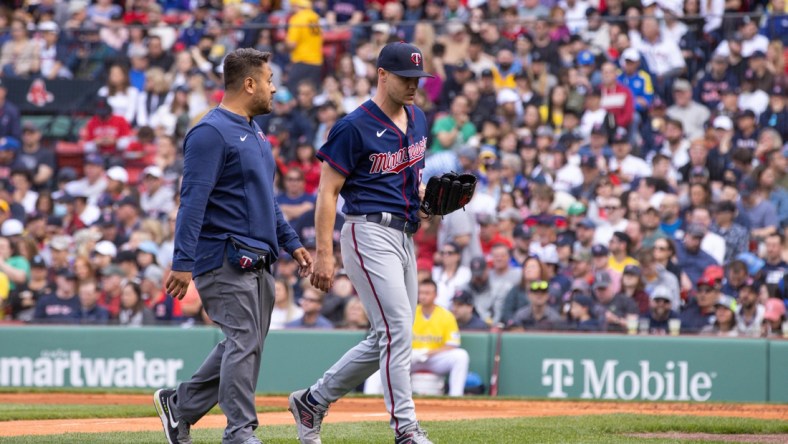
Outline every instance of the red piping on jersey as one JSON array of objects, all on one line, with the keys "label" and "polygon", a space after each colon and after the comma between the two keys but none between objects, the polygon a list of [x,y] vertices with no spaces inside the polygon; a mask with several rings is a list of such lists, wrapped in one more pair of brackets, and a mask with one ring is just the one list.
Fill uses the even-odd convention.
[{"label": "red piping on jersey", "polygon": [[318,158],[323,157],[336,169],[345,174],[345,176],[349,176],[350,173],[347,170],[337,163],[326,154],[320,151],[317,155]]},{"label": "red piping on jersey", "polygon": [[[362,105],[360,107],[374,119],[383,125],[395,131],[398,136],[399,142],[399,148],[402,148],[402,133],[399,129],[392,126],[388,124],[381,119],[376,116],[370,111]],[[407,178],[406,176],[406,172],[403,168],[402,174],[403,182],[401,192],[403,198],[406,204],[405,213],[405,218],[407,218],[409,211],[409,201],[406,196],[405,191],[406,182]]]},{"label": "red piping on jersey", "polygon": [[385,326],[387,340],[386,351],[386,374],[387,384],[391,401],[391,416],[394,421],[396,434],[399,435],[398,423],[398,419],[395,415],[395,404],[393,387],[391,382],[390,373],[391,341],[391,335],[389,326],[380,301],[368,271],[364,266],[364,262],[359,250],[355,230],[355,223],[351,223],[351,229],[355,252],[359,260],[360,266],[364,272],[376,301]]}]

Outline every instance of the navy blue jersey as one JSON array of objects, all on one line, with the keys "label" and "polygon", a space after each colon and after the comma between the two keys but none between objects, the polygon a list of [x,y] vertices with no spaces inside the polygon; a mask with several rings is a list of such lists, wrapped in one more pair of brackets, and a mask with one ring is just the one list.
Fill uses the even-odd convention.
[{"label": "navy blue jersey", "polygon": [[415,106],[406,107],[408,119],[407,132],[403,133],[371,99],[337,122],[331,130],[326,142],[316,155],[319,159],[326,162],[347,179],[340,193],[345,200],[343,212],[350,215],[356,215],[388,212],[413,222],[418,222],[419,197],[418,193],[427,145],[428,127],[424,112]]}]

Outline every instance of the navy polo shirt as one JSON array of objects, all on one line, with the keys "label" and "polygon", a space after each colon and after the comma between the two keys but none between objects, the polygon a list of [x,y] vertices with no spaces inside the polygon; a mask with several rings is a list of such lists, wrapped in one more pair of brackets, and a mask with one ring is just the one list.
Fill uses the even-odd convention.
[{"label": "navy polo shirt", "polygon": [[178,271],[191,271],[195,277],[222,266],[226,241],[231,236],[248,246],[269,251],[275,261],[281,245],[290,254],[301,246],[296,233],[285,220],[274,197],[273,180],[276,167],[270,144],[260,128],[255,122],[221,108],[214,108],[187,134],[184,144],[184,173],[181,190],[181,204],[176,223],[174,254],[172,269]]}]

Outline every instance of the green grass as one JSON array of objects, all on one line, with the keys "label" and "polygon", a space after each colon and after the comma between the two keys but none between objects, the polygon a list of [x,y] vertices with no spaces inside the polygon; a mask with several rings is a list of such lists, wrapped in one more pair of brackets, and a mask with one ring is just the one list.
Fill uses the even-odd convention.
[{"label": "green grass", "polygon": [[[668,440],[658,439],[643,440],[626,436],[627,433],[654,432],[696,432],[726,434],[763,434],[788,433],[788,422],[733,418],[670,416],[627,415],[594,416],[472,420],[448,422],[427,422],[423,424],[435,444],[519,444],[542,443],[612,444],[645,442],[651,444],[681,443],[686,444],[709,444],[715,441]],[[388,443],[393,441],[391,431],[385,422],[368,423],[326,424],[322,435],[324,442],[334,444],[355,444]],[[50,443],[87,444],[113,442],[125,443],[160,443],[164,440],[161,432],[140,433],[75,434],[41,437],[19,437],[0,439],[0,443]],[[259,428],[257,435],[267,444],[291,444],[295,442],[295,426],[275,426]],[[192,433],[195,443],[215,443],[221,440],[222,429],[198,429]]]},{"label": "green grass", "polygon": [[[3,421],[47,419],[71,419],[104,418],[157,417],[152,401],[150,404],[136,405],[55,404],[36,404],[0,403],[0,429]],[[284,408],[265,406],[257,406],[257,412],[263,413],[287,410]],[[209,412],[213,414],[222,414],[221,410],[217,406]]]}]

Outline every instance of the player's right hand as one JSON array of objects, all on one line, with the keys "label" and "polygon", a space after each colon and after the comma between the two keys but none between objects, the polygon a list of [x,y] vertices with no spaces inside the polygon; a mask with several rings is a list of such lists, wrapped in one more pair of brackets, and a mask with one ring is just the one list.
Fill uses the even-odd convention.
[{"label": "player's right hand", "polygon": [[172,270],[169,275],[165,286],[166,292],[174,298],[180,300],[185,296],[192,278],[192,273],[188,271],[176,271]]},{"label": "player's right hand", "polygon": [[333,285],[335,261],[332,253],[325,253],[317,252],[311,279],[311,284],[317,289],[328,292]]}]

